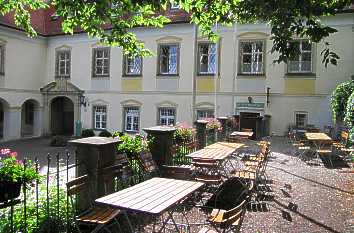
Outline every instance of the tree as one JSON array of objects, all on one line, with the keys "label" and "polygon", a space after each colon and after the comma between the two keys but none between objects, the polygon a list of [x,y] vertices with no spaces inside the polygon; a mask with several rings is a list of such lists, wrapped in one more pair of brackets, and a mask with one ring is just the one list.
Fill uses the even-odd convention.
[{"label": "tree", "polygon": [[[323,62],[326,66],[330,63],[336,65],[339,58],[334,52],[330,51],[330,44],[322,40],[337,30],[322,24],[321,16],[327,16],[334,15],[351,4],[352,0],[265,0],[179,0],[182,9],[190,13],[191,22],[199,26],[201,32],[215,42],[219,38],[213,29],[215,24],[226,25],[231,25],[235,22],[242,23],[268,22],[271,28],[273,42],[272,52],[279,52],[279,56],[276,62],[285,62],[290,58],[297,55],[300,51],[290,42],[294,35],[306,38],[315,43],[324,42],[326,47],[323,51]],[[139,54],[144,56],[151,54],[129,29],[139,26],[163,27],[169,20],[163,13],[171,0],[53,0],[49,2],[55,7],[57,15],[63,19],[62,27],[65,33],[73,33],[75,28],[81,28],[90,36],[99,38],[104,43],[114,46],[119,46],[123,48],[124,52],[133,55]],[[31,36],[37,35],[30,23],[30,15],[28,10],[34,10],[49,7],[47,1],[41,0],[0,0],[0,14],[6,14],[14,10],[15,23],[22,28]]]}]

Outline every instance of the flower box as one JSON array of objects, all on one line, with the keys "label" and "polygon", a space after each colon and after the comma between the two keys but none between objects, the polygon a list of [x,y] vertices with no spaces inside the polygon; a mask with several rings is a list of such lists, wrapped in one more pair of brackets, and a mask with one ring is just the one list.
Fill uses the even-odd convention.
[{"label": "flower box", "polygon": [[3,180],[0,180],[0,203],[6,202],[9,200],[19,197],[21,190],[21,182],[15,182]]}]

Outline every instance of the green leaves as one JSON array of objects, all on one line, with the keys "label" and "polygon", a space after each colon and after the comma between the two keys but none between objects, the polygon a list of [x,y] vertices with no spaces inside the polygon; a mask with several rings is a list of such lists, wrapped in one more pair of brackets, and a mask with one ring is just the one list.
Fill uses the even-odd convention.
[{"label": "green leaves", "polygon": [[[266,1],[250,0],[179,0],[182,9],[190,13],[191,23],[197,24],[202,34],[208,37],[211,41],[216,42],[219,38],[218,33],[215,29],[215,25],[231,26],[235,22],[240,24],[251,23],[267,22],[271,28],[273,44],[271,51],[280,53],[275,62],[286,62],[295,52],[289,44],[294,36],[305,38],[316,44],[337,31],[333,28],[322,24],[321,17],[334,15],[341,9],[351,4],[351,0],[324,1],[320,0],[270,0]],[[161,27],[171,21],[163,13],[167,9],[167,5],[175,0],[146,0],[142,1],[132,0],[79,0],[75,1],[61,0],[54,0],[50,2],[56,9],[56,14],[63,19],[62,27],[64,32],[71,34],[78,30],[84,30],[89,36],[98,38],[105,44],[122,47],[124,52],[133,56],[137,55],[148,56],[153,54],[144,48],[143,44],[132,33],[131,29],[139,26],[152,27]],[[30,16],[27,9],[38,9],[48,7],[44,0],[0,0],[0,14],[4,15],[11,11],[15,12],[15,23],[21,27],[32,37],[36,34],[30,23]],[[326,67],[330,64],[336,65],[339,57],[334,53],[324,51],[324,63]]]},{"label": "green leaves", "polygon": [[[354,91],[354,81],[352,80],[351,80],[346,82],[339,84],[333,92],[331,96],[331,104],[333,119],[335,122],[338,121],[343,121],[347,111],[347,105],[349,97],[351,96]],[[351,120],[351,117],[346,118]],[[353,106],[352,104],[349,106]]]}]

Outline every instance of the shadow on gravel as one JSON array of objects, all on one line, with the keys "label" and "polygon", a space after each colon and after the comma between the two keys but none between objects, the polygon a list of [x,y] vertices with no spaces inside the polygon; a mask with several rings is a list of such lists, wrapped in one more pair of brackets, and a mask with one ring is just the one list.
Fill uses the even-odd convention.
[{"label": "shadow on gravel", "polygon": [[341,232],[337,231],[331,227],[324,224],[312,218],[311,217],[297,211],[297,205],[296,208],[291,207],[295,205],[294,203],[289,203],[289,205],[286,205],[275,199],[272,201],[279,206],[282,208],[280,208],[274,207],[280,210],[283,217],[285,219],[289,221],[292,221],[292,218],[290,212],[297,214],[303,218],[311,222],[312,223],[317,225],[325,229],[330,232],[335,233],[339,233]]},{"label": "shadow on gravel", "polygon": [[352,192],[335,187],[327,185],[328,184],[321,183],[315,180],[310,179],[296,174],[290,172],[284,169],[276,167],[269,165],[267,166],[272,168],[283,172],[296,177],[307,181],[310,182],[314,183],[327,188],[332,189],[345,193],[352,195],[354,195],[354,192]]}]

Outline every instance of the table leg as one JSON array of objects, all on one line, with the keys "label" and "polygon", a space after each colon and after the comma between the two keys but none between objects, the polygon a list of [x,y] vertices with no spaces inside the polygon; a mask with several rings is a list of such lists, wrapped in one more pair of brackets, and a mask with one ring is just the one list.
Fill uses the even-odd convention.
[{"label": "table leg", "polygon": [[126,211],[123,211],[123,215],[124,215],[128,223],[128,225],[130,229],[131,232],[134,233],[134,229],[133,228],[130,220],[128,216]]}]

